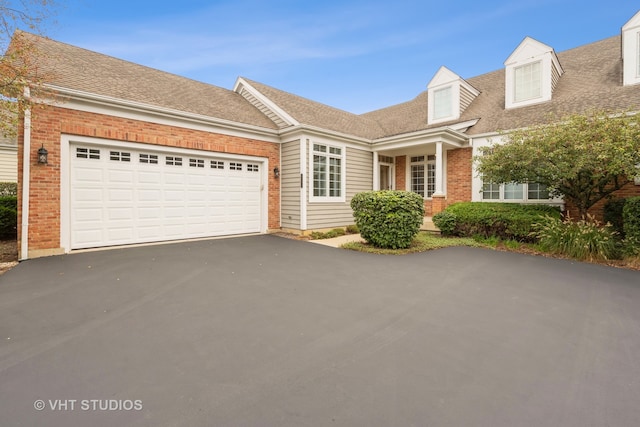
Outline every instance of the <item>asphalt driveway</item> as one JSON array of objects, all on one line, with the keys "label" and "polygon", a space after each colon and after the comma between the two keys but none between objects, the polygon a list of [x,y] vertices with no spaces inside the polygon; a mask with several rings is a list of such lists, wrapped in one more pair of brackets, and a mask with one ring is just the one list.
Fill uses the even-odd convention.
[{"label": "asphalt driveway", "polygon": [[0,277],[0,426],[518,426],[639,426],[640,420],[640,272],[474,248],[454,248],[397,257],[358,253],[272,236],[247,237],[83,253],[25,261]]}]

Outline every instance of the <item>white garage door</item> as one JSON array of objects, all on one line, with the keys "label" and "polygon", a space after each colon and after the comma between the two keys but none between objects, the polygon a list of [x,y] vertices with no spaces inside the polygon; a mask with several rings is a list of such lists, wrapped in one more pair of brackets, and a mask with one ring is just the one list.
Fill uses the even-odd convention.
[{"label": "white garage door", "polygon": [[71,248],[74,249],[257,232],[261,231],[261,172],[263,165],[260,160],[233,159],[129,149],[120,147],[104,147],[70,144],[70,218]]}]

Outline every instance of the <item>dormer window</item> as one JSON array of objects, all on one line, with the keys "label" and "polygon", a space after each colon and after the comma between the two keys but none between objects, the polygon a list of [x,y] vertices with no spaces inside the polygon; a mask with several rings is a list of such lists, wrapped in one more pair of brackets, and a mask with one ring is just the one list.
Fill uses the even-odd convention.
[{"label": "dormer window", "polygon": [[505,108],[515,108],[552,100],[553,91],[563,73],[563,70],[553,49],[527,36],[505,62],[506,69],[505,96]]},{"label": "dormer window", "polygon": [[541,61],[536,62],[520,66],[514,69],[514,102],[521,102],[539,98],[542,96],[541,85],[542,81],[541,66]]},{"label": "dormer window", "polygon": [[456,74],[449,70],[445,67],[441,67],[428,85],[428,123],[431,124],[459,119],[461,115],[464,111],[479,93],[479,92]]},{"label": "dormer window", "polygon": [[434,100],[433,117],[435,119],[441,119],[450,118],[452,115],[452,87],[451,86],[435,90],[433,96]]},{"label": "dormer window", "polygon": [[628,21],[622,28],[622,40],[623,72],[623,79],[624,85],[629,85],[640,84],[640,11],[635,16]]}]

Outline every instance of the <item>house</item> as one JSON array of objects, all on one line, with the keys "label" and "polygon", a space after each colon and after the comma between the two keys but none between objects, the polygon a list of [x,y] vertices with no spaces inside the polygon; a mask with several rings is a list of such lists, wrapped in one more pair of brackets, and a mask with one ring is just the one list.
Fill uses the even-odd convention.
[{"label": "house", "polygon": [[[473,170],[472,157],[478,148],[501,139],[498,132],[546,122],[549,112],[580,113],[593,109],[637,109],[640,98],[640,11],[613,37],[556,54],[553,48],[526,36],[507,58],[503,69],[466,79],[441,66],[422,93],[406,102],[359,116],[240,77],[231,91],[29,34],[17,33],[32,40],[44,54],[40,67],[50,76],[47,85],[57,96],[39,100],[49,106],[26,114],[19,135],[19,242],[21,259],[68,252],[77,249],[280,230],[300,232],[343,226],[353,223],[349,201],[356,192],[374,189],[406,189],[423,195],[427,215],[431,215],[460,200],[563,204],[562,200],[549,200],[546,189],[535,183],[500,185],[484,184]],[[629,184],[620,194],[640,195],[640,186]],[[38,150],[48,151],[47,163],[39,163]]]}]

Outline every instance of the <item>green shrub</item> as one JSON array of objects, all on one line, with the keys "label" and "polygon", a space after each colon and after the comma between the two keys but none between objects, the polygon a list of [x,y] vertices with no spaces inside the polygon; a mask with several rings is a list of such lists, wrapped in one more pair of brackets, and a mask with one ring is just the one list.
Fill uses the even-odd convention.
[{"label": "green shrub", "polygon": [[446,210],[433,216],[432,220],[434,224],[440,231],[442,235],[449,236],[453,235],[455,231],[457,218],[456,215]]},{"label": "green shrub", "polygon": [[640,197],[627,198],[623,210],[623,224],[625,236],[625,242],[628,252],[632,255],[640,254]]},{"label": "green shrub", "polygon": [[17,196],[17,183],[13,182],[0,182],[0,197],[9,196]]},{"label": "green shrub", "polygon": [[8,238],[15,237],[17,232],[17,196],[4,196],[0,198],[0,238]]},{"label": "green shrub", "polygon": [[581,260],[606,260],[615,259],[620,256],[620,246],[617,233],[610,225],[603,225],[589,216],[579,221],[573,221],[569,218],[562,220],[557,218],[547,217],[545,221],[536,225],[539,241],[539,246],[542,250],[571,257]]},{"label": "green shrub", "polygon": [[3,207],[15,210],[17,210],[17,196],[0,196],[0,207]]},{"label": "green shrub", "polygon": [[346,232],[349,234],[357,234],[360,232],[357,225],[355,224],[351,224],[346,227]]},{"label": "green shrub", "polygon": [[345,230],[341,228],[337,228],[326,232],[321,232],[315,231],[311,232],[311,239],[313,240],[328,239],[344,235],[346,234]]},{"label": "green shrub", "polygon": [[603,209],[604,217],[604,222],[611,224],[615,231],[619,233],[624,238],[623,215],[623,209],[626,201],[625,197],[621,199],[614,199],[610,200],[605,204]]},{"label": "green shrub", "polygon": [[471,237],[478,235],[485,237],[496,237],[503,240],[534,241],[536,236],[532,234],[534,223],[543,221],[544,217],[560,218],[560,212],[558,208],[546,205],[524,205],[508,203],[473,202],[462,202],[451,205],[444,211],[455,216],[455,226],[451,234],[456,236]]},{"label": "green shrub", "polygon": [[351,201],[351,205],[356,224],[362,237],[369,243],[378,248],[400,249],[409,247],[413,239],[418,233],[423,222],[424,212],[423,198],[419,195],[412,192],[392,190],[369,191],[356,194]]},{"label": "green shrub", "polygon": [[17,210],[4,206],[0,205],[0,238],[7,238],[16,236],[17,228]]}]

